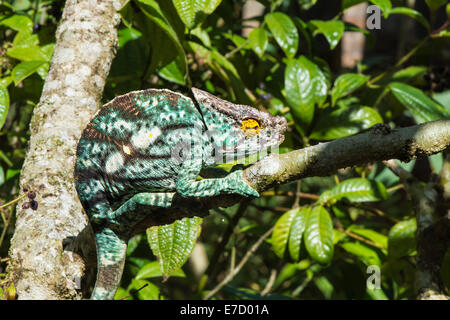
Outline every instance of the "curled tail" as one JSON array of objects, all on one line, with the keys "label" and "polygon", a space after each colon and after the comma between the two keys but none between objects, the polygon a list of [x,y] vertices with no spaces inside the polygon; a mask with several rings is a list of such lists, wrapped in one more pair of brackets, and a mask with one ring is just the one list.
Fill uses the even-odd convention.
[{"label": "curled tail", "polygon": [[106,227],[95,233],[97,248],[97,277],[94,289],[91,296],[91,299],[98,300],[112,300],[119,285],[123,270],[126,256],[127,242],[118,237],[110,228]]}]

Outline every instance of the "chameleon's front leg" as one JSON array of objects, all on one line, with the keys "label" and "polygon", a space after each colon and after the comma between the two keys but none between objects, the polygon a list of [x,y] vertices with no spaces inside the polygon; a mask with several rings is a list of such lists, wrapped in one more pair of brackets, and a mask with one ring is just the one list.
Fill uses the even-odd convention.
[{"label": "chameleon's front leg", "polygon": [[234,171],[223,178],[219,178],[205,179],[197,181],[196,179],[201,169],[202,164],[201,159],[194,159],[192,160],[186,160],[182,165],[179,173],[176,187],[179,194],[185,197],[209,197],[227,194],[238,194],[247,197],[259,197],[259,193],[248,185],[244,180],[242,175],[243,171],[241,170]]}]

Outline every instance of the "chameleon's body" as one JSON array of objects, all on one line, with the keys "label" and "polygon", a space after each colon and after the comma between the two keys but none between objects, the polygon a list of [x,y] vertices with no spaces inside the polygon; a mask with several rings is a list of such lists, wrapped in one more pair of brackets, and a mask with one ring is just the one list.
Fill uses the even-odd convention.
[{"label": "chameleon's body", "polygon": [[[229,194],[238,194],[249,197],[259,195],[242,178],[242,170],[234,171],[224,178],[196,180],[201,169],[221,161],[223,155],[238,152],[241,156],[255,153],[266,147],[278,145],[283,141],[283,133],[286,128],[286,120],[282,117],[275,117],[247,106],[235,105],[193,88],[196,104],[188,97],[166,90],[149,89],[130,93],[116,98],[102,107],[84,131],[78,145],[75,167],[75,181],[80,200],[90,219],[96,238],[98,271],[96,284],[91,299],[112,299],[119,284],[124,264],[127,242],[134,232],[136,227],[146,216],[158,214],[175,206],[174,198],[191,199]],[[181,205],[179,210],[200,210]]]}]

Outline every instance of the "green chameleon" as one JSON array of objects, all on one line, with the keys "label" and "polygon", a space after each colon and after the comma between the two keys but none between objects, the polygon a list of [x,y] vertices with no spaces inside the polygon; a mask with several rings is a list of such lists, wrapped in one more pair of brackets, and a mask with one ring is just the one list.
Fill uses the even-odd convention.
[{"label": "green chameleon", "polygon": [[84,130],[77,148],[74,176],[79,198],[89,218],[95,235],[97,248],[97,278],[91,299],[113,299],[122,275],[128,239],[142,229],[145,221],[151,219],[151,225],[166,224],[164,217],[172,210],[184,210],[192,215],[204,209],[194,201],[200,197],[213,197],[234,193],[246,197],[259,197],[258,193],[243,180],[242,170],[233,171],[223,178],[197,179],[201,169],[218,165],[231,157],[236,159],[260,152],[266,148],[277,146],[284,140],[283,134],[287,127],[286,118],[259,111],[248,106],[234,104],[220,99],[206,92],[193,88],[192,92],[195,99],[164,89],[150,89],[133,92],[117,97],[102,107]]}]

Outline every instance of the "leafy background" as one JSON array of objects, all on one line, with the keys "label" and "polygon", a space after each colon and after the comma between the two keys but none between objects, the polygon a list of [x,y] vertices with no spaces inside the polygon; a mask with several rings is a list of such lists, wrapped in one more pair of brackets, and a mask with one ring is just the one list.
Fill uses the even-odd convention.
[{"label": "leafy background", "polygon": [[[375,0],[369,2],[382,10],[381,29],[368,31],[342,20],[343,10],[364,1],[352,0],[333,1],[317,0],[260,0],[265,12],[253,18],[259,23],[246,35],[242,30],[250,24],[242,15],[244,0],[131,0],[122,8],[118,50],[106,83],[103,102],[130,91],[148,88],[167,88],[183,92],[192,86],[204,89],[227,100],[250,105],[287,118],[290,129],[280,150],[284,152],[358,133],[384,122],[394,128],[450,117],[449,27],[445,25],[450,15],[450,8],[446,0],[405,1]],[[306,179],[265,192],[261,198],[225,209],[217,209],[207,218],[183,219],[171,225],[152,228],[130,240],[124,276],[116,297],[130,299],[202,299],[242,261],[247,262],[214,297],[234,299],[414,299],[414,277],[416,258],[415,234],[417,227],[411,202],[398,178],[380,162],[365,166],[342,169],[332,177]],[[38,102],[53,51],[56,27],[64,5],[62,0],[51,1],[7,0],[0,4],[0,197],[5,202],[17,199],[19,176],[30,134],[28,127],[33,109]],[[339,64],[343,32],[359,32],[366,38],[365,58],[352,69],[345,69]],[[399,165],[425,182],[441,171],[445,155],[438,155]],[[9,240],[14,230],[14,206],[1,206],[0,277],[6,266]],[[381,289],[371,290],[366,286],[368,267],[374,265],[381,269]],[[450,284],[450,253],[448,249],[441,268],[442,279],[448,291]],[[264,240],[256,253],[246,255],[258,238]],[[11,298],[13,289],[3,287],[3,298]],[[200,258],[207,258],[207,268],[196,267]],[[410,28],[401,28],[407,22]]]}]

